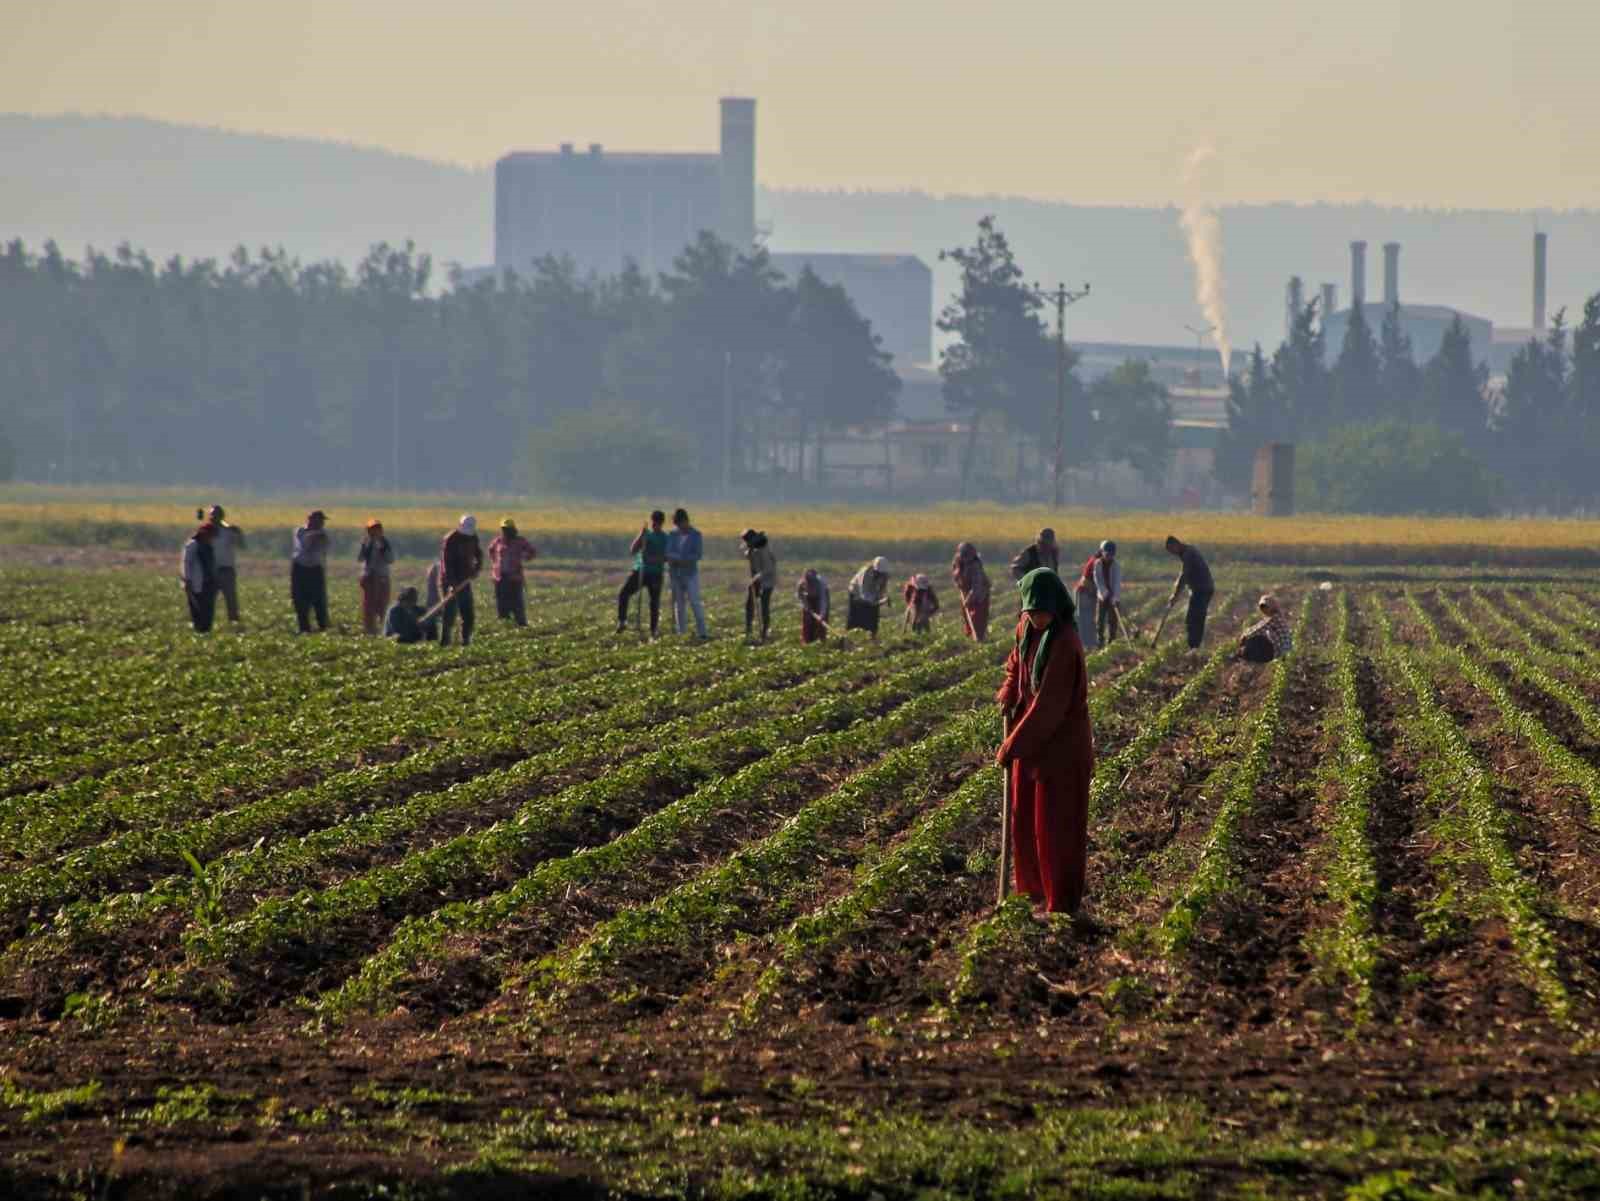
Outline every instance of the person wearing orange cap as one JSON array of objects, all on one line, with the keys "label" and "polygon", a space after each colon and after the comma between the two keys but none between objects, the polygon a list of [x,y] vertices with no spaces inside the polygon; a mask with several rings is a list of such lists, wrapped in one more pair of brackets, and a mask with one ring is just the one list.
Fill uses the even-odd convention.
[{"label": "person wearing orange cap", "polygon": [[291,564],[291,597],[300,634],[310,633],[310,614],[315,611],[319,630],[326,631],[328,624],[328,615],[325,567],[330,538],[325,528],[327,515],[319,508],[308,514],[304,525],[297,529],[294,536]]},{"label": "person wearing orange cap", "polygon": [[390,594],[391,569],[395,559],[393,548],[385,535],[382,523],[375,517],[366,523],[366,535],[358,552],[357,559],[360,567],[361,609],[363,630],[367,635],[376,636],[386,617]]},{"label": "person wearing orange cap", "polygon": [[500,533],[489,543],[488,554],[492,571],[498,617],[502,620],[514,619],[519,628],[527,626],[524,565],[536,557],[536,548],[524,537],[519,534],[514,520],[507,515],[500,524]]}]

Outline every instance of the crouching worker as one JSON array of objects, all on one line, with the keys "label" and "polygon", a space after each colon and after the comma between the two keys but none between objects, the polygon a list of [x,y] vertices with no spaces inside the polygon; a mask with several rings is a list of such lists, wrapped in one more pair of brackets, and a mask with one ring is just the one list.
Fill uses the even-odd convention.
[{"label": "crouching worker", "polygon": [[1010,727],[995,760],[1010,773],[1016,891],[1042,901],[1047,912],[1074,912],[1081,904],[1085,888],[1089,789],[1094,765],[1093,739],[1087,704],[1087,675],[1083,647],[1075,626],[1075,607],[1065,585],[1053,571],[1042,568],[1026,573],[1018,583],[1023,610],[997,699]]},{"label": "crouching worker", "polygon": [[384,628],[385,637],[393,638],[403,645],[420,642],[431,635],[433,622],[422,622],[423,611],[418,601],[418,588],[407,586],[399,592],[397,601],[388,611]]},{"label": "crouching worker", "polygon": [[1293,637],[1289,622],[1276,598],[1269,594],[1261,597],[1257,605],[1264,618],[1247,628],[1240,637],[1238,657],[1250,662],[1265,663],[1284,656],[1293,649]]},{"label": "crouching worker", "polygon": [[805,644],[827,639],[830,610],[830,595],[827,580],[814,569],[808,567],[798,582],[796,592],[801,609],[800,641]]},{"label": "crouching worker", "polygon": [[930,630],[932,617],[939,612],[939,603],[928,576],[924,574],[917,574],[907,581],[903,589],[903,596],[906,606],[905,621],[913,633],[926,633]]}]

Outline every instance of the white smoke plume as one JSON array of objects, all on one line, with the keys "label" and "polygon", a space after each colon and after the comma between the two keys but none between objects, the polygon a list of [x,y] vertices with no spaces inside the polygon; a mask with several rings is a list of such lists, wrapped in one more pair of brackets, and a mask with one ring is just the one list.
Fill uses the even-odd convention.
[{"label": "white smoke plume", "polygon": [[1223,242],[1220,218],[1212,201],[1217,171],[1217,155],[1212,145],[1200,145],[1185,160],[1183,175],[1184,195],[1180,223],[1186,238],[1188,253],[1194,269],[1196,300],[1208,324],[1214,327],[1213,336],[1220,355],[1224,377],[1228,374],[1232,350],[1228,316],[1224,295]]}]

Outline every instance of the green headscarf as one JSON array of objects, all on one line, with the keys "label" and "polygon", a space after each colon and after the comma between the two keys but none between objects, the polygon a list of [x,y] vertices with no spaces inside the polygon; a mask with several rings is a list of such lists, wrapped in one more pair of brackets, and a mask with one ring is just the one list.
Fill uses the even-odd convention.
[{"label": "green headscarf", "polygon": [[[1028,572],[1018,582],[1023,612],[1040,611],[1052,613],[1053,619],[1041,634],[1031,667],[1030,676],[1032,687],[1035,692],[1039,689],[1057,633],[1064,623],[1070,626],[1075,617],[1075,604],[1066,586],[1052,569],[1041,567]],[[1021,656],[1027,635],[1027,629],[1019,629],[1017,640],[1017,652]]]}]

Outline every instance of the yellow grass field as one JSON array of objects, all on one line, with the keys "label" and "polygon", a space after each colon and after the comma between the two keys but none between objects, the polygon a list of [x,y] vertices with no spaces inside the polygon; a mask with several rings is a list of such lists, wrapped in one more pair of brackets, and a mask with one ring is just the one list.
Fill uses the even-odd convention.
[{"label": "yellow grass field", "polygon": [[[1308,515],[1267,519],[1246,513],[1060,510],[951,502],[924,508],[830,505],[795,507],[690,507],[692,518],[708,539],[708,557],[732,555],[738,533],[747,526],[765,530],[787,545],[823,555],[833,546],[844,556],[875,547],[924,553],[965,538],[977,543],[991,561],[1023,544],[1039,526],[1051,525],[1070,552],[1112,536],[1131,552],[1155,551],[1170,531],[1225,557],[1259,562],[1537,566],[1583,566],[1600,563],[1600,520],[1436,518]],[[475,512],[487,532],[506,514],[515,517],[522,532],[557,555],[613,554],[638,527],[649,505],[556,504],[506,496],[427,496],[308,493],[305,501],[220,494],[205,488],[62,487],[15,485],[0,489],[0,542],[169,546],[191,526],[195,505],[219,498],[232,520],[248,531],[280,531],[286,537],[314,504],[329,512],[331,529],[354,536],[370,515],[381,517],[390,536],[407,541],[436,538],[465,511]]]}]

